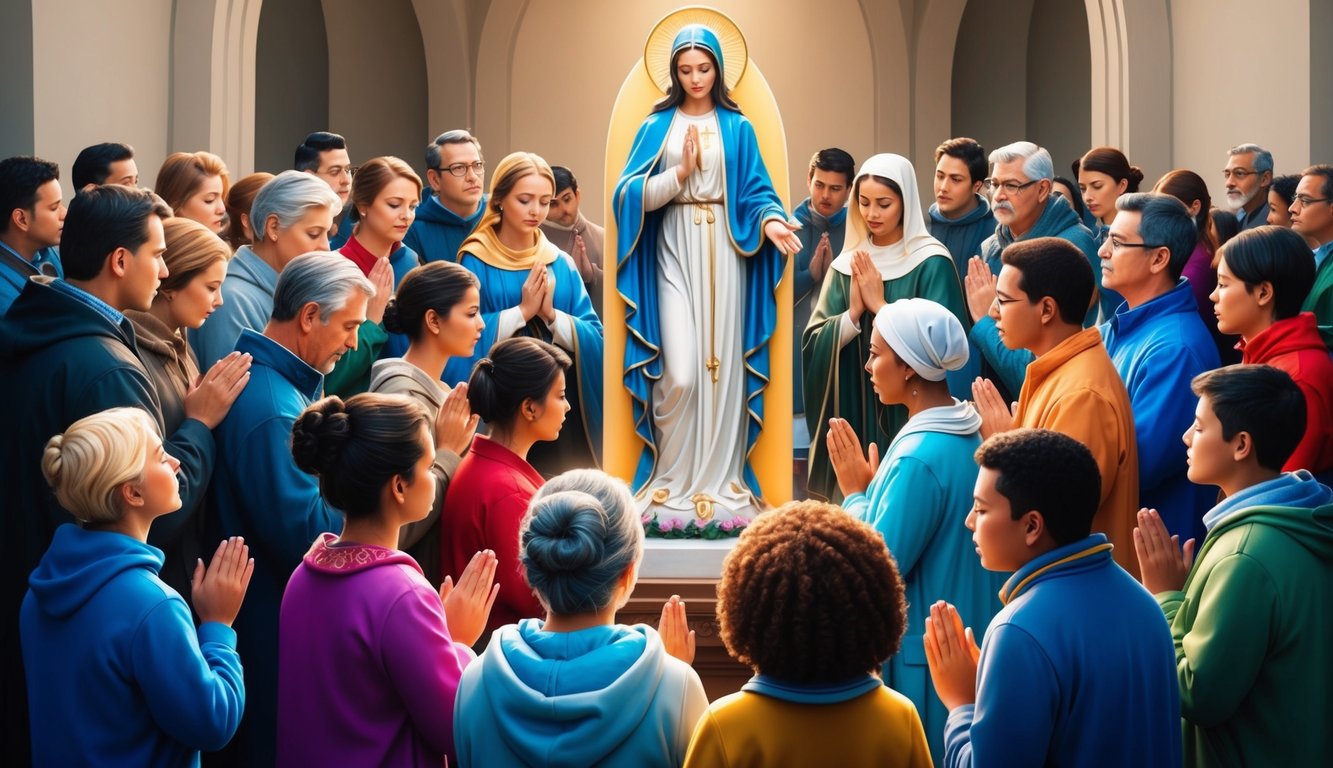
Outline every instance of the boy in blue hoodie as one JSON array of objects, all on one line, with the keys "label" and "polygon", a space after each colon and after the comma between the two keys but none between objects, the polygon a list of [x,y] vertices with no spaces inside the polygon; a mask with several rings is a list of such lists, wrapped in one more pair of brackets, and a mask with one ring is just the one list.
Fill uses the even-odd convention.
[{"label": "boy in blue hoodie", "polygon": [[1017,429],[997,435],[984,442],[975,455],[980,468],[967,527],[972,530],[983,568],[1014,572],[999,594],[1004,607],[992,620],[980,649],[953,606],[941,601],[932,607],[924,642],[934,687],[949,713],[944,733],[946,766],[1170,766],[1180,766],[1179,698],[1169,631],[1150,594],[1111,559],[1111,546],[1103,533],[1089,534],[1100,496],[1100,473],[1091,452],[1076,440],[1048,429]]},{"label": "boy in blue hoodie", "polygon": [[1184,433],[1191,482],[1219,487],[1225,497],[1202,518],[1207,531],[1196,561],[1192,539],[1180,550],[1155,510],[1141,509],[1134,538],[1145,585],[1155,596],[1171,626],[1180,691],[1186,766],[1325,765],[1333,751],[1333,703],[1326,686],[1333,677],[1333,615],[1333,492],[1304,470],[1282,474],[1281,469],[1305,432],[1306,411],[1303,393],[1286,372],[1265,365],[1236,365],[1201,374],[1191,384],[1199,398],[1194,424]]},{"label": "boy in blue hoodie", "polygon": [[231,625],[242,601],[253,569],[246,544],[238,537],[223,541],[208,569],[198,560],[193,577],[193,602],[201,622],[196,630],[184,599],[158,578],[164,553],[146,542],[153,520],[181,508],[177,460],[166,452],[153,421],[141,408],[115,408],[83,418],[47,442],[41,468],[57,499],[79,522],[60,526],[30,580],[20,617],[22,651],[28,685],[34,765],[198,766],[201,750],[218,750],[228,742],[240,721],[245,699],[241,666]]}]

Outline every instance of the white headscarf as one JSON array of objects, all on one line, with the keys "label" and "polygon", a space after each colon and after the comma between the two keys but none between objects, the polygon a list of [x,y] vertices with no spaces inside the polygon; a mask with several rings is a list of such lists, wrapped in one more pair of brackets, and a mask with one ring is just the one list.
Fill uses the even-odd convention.
[{"label": "white headscarf", "polygon": [[[832,262],[832,268],[850,276],[852,255],[857,250],[871,250],[873,260],[882,280],[896,279],[909,273],[928,257],[935,255],[950,256],[947,247],[930,235],[921,208],[915,172],[911,162],[899,155],[884,153],[872,156],[862,164],[852,184],[853,193],[849,206],[843,252]],[[884,248],[871,245],[868,229],[860,212],[856,197],[859,182],[866,176],[876,176],[892,180],[902,192],[903,236],[899,242]]]},{"label": "white headscarf", "polygon": [[931,381],[943,381],[947,372],[962,368],[970,357],[967,336],[960,322],[952,312],[936,302],[920,298],[907,298],[887,304],[875,315],[873,325],[896,355],[924,379]]}]

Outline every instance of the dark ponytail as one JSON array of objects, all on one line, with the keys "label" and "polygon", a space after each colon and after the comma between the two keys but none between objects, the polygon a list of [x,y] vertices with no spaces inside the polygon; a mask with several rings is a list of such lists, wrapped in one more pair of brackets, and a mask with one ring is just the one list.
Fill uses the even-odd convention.
[{"label": "dark ponytail", "polygon": [[442,319],[447,318],[453,307],[464,299],[468,288],[480,286],[477,278],[467,269],[456,263],[440,261],[427,264],[413,269],[406,274],[386,307],[383,320],[385,329],[391,333],[405,334],[411,341],[418,341],[422,336],[424,319],[427,311],[434,310]]},{"label": "dark ponytail", "polygon": [[549,343],[529,337],[513,337],[494,344],[488,357],[483,358],[475,365],[468,383],[468,397],[471,409],[489,424],[508,426],[512,424],[525,400],[542,401],[548,394],[558,374],[569,368],[571,360],[565,352]]}]

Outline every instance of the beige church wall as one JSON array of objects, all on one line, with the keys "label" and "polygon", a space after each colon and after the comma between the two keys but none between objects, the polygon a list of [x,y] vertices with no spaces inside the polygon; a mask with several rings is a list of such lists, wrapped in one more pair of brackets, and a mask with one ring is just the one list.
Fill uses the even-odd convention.
[{"label": "beige church wall", "polygon": [[104,141],[123,141],[134,146],[142,183],[150,187],[168,150],[169,90],[172,0],[119,0],[114,5],[76,0],[43,0],[32,3],[33,68],[33,151],[39,156],[60,163],[66,196],[72,195],[68,171],[80,149]]},{"label": "beige church wall", "polygon": [[1297,173],[1311,161],[1310,80],[1310,5],[1309,0],[1267,0],[1261,4],[1245,0],[1171,0],[1175,103],[1173,127],[1176,166],[1198,171],[1208,183],[1215,204],[1224,195],[1221,174],[1229,147],[1245,142],[1258,143],[1273,152],[1276,173]]},{"label": "beige church wall", "polygon": [[272,172],[291,168],[295,148],[304,136],[312,131],[328,127],[330,93],[330,61],[324,15],[321,0],[285,0],[268,3],[262,8],[257,35],[254,122],[264,128],[255,133],[254,167]]},{"label": "beige church wall", "polygon": [[969,0],[960,22],[953,57],[952,90],[952,136],[970,136],[988,150],[1027,138],[1027,95],[1028,39],[1033,0]]},{"label": "beige church wall", "polygon": [[[372,4],[356,0],[323,0],[329,59],[328,114],[328,128],[346,137],[354,164],[379,155],[397,155],[422,171],[423,151],[428,137],[426,66],[422,35],[411,0],[378,0]],[[290,138],[293,148],[302,136]]]},{"label": "beige church wall", "polygon": [[8,75],[0,80],[0,103],[5,106],[5,119],[0,122],[0,157],[33,153],[33,122],[26,117],[32,113],[34,92],[32,75],[33,61],[32,10],[29,1],[7,4],[4,12],[6,23],[0,26],[0,70]]},{"label": "beige church wall", "polygon": [[1036,0],[1033,6],[1028,35],[1027,64],[1026,138],[1048,149],[1052,155],[1057,175],[1069,177],[1069,163],[1090,149],[1091,61],[1086,11],[1082,5],[1064,0]]},{"label": "beige church wall", "polygon": [[[511,150],[535,151],[554,164],[568,165],[580,179],[585,210],[593,220],[603,220],[606,191],[601,188],[608,123],[620,84],[642,54],[645,38],[657,20],[682,4],[676,0],[625,3],[612,0],[588,0],[576,4],[498,0],[490,5],[477,67],[476,132],[492,165]],[[789,199],[794,203],[805,197],[805,168],[812,153],[825,146],[841,146],[860,161],[874,151],[907,151],[906,141],[898,148],[876,146],[875,74],[891,75],[875,66],[864,27],[861,5],[854,0],[833,0],[816,4],[794,0],[777,0],[764,4],[714,1],[712,5],[732,17],[745,35],[750,55],[771,86],[782,115],[790,167]],[[907,76],[900,66],[897,77],[906,84]]]}]

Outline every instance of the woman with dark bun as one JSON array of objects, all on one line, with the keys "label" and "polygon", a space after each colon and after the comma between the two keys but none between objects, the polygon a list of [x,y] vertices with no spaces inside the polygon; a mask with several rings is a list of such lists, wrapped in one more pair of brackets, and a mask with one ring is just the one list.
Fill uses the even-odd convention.
[{"label": "woman with dark bun", "polygon": [[293,574],[283,596],[279,629],[279,699],[277,765],[334,765],[439,766],[453,751],[453,706],[462,669],[475,658],[468,646],[480,635],[494,598],[495,556],[490,552],[476,552],[455,586],[448,578],[437,594],[413,559],[397,549],[400,526],[427,516],[434,498],[434,447],[423,408],[404,397],[366,393],[344,401],[333,396],[314,403],[294,422],[291,449],[298,468],[319,478],[320,494],[346,517],[342,534],[322,533]]},{"label": "woman with dark bun", "polygon": [[439,378],[446,364],[452,357],[471,357],[483,328],[477,279],[470,271],[453,262],[435,262],[409,270],[385,309],[384,328],[410,340],[405,355],[376,361],[371,368],[370,392],[405,395],[425,408],[436,451],[436,460],[431,470],[436,480],[435,499],[427,518],[401,528],[399,546],[416,559],[428,580],[437,585],[441,582],[439,518],[447,488],[474,434],[478,420],[468,404],[466,382],[452,389]]},{"label": "woman with dark bun", "polygon": [[475,550],[493,549],[498,559],[496,579],[501,589],[484,637],[500,626],[543,615],[542,608],[525,579],[518,558],[518,527],[530,501],[545,480],[527,460],[529,451],[536,442],[557,440],[570,407],[566,397],[566,371],[572,361],[558,346],[523,335],[499,341],[475,366],[466,387],[471,410],[489,425],[489,436],[476,435],[452,480],[446,495],[441,525],[441,574],[458,575]]},{"label": "woman with dark bun", "polygon": [[674,595],[663,608],[661,634],[646,625],[616,625],[615,613],[625,606],[634,588],[643,551],[643,525],[626,483],[596,470],[572,470],[549,481],[534,497],[519,529],[522,566],[541,603],[546,619],[530,618],[499,628],[478,663],[466,670],[460,685],[455,728],[460,765],[681,766],[694,726],[708,704],[700,679],[689,665],[694,655],[693,635],[686,631],[684,605]]},{"label": "woman with dark bun", "polygon": [[[1099,247],[1108,236],[1110,225],[1117,215],[1116,201],[1123,194],[1138,192],[1144,175],[1139,167],[1131,165],[1123,152],[1113,147],[1098,147],[1090,150],[1071,166],[1088,211],[1094,218],[1094,224],[1091,228],[1096,243]],[[1098,286],[1100,318],[1109,319],[1123,300],[1119,294],[1102,286],[1101,270],[1094,268]]]},{"label": "woman with dark bun", "polygon": [[780,765],[887,766],[931,766],[931,758],[918,711],[906,697],[885,686],[875,672],[898,650],[907,623],[903,583],[882,539],[869,525],[825,502],[788,502],[776,511],[760,515],[746,530],[724,562],[717,607],[721,638],[732,657],[754,669],[755,675],[740,691],[713,702],[698,725],[685,764],[689,768],[704,766]]}]

